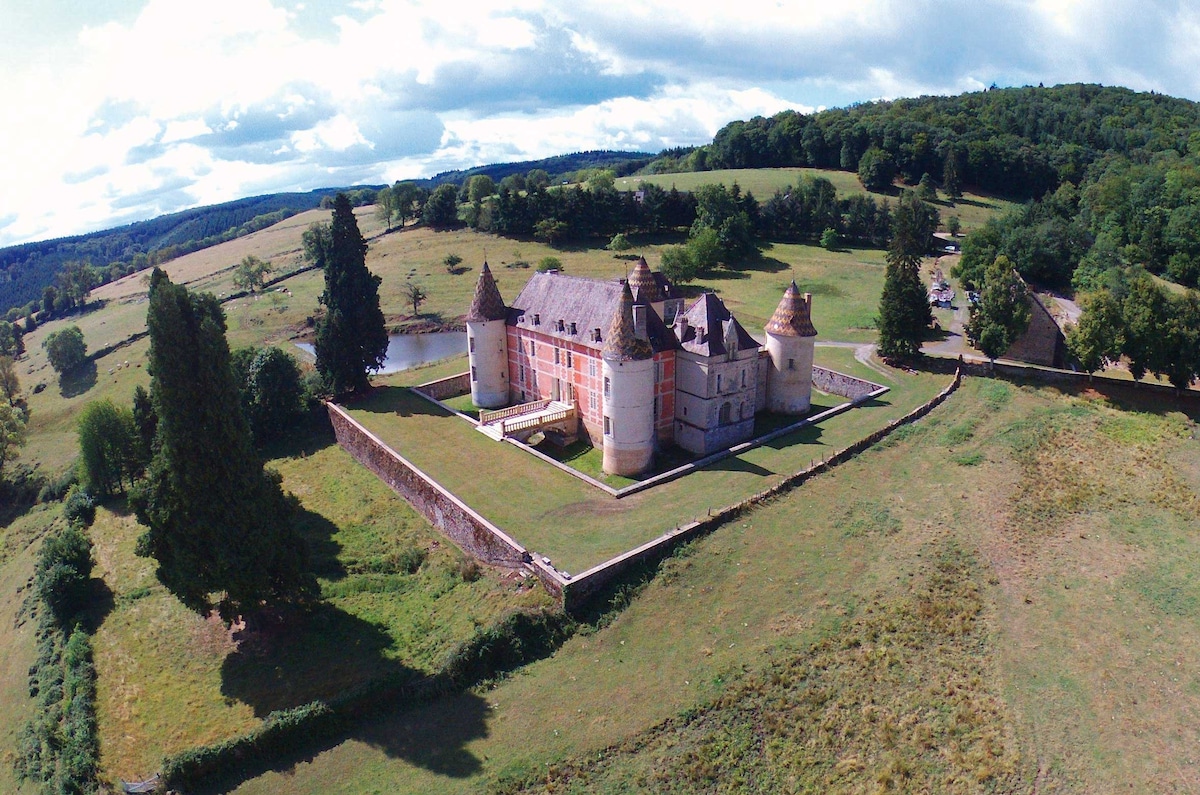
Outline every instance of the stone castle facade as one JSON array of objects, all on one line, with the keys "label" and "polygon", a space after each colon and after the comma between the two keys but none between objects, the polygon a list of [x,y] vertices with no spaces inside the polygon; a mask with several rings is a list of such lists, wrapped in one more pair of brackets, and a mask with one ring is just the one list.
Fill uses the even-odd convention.
[{"label": "stone castle facade", "polygon": [[504,303],[489,267],[485,262],[466,318],[472,399],[477,407],[489,409],[546,400],[573,405],[579,428],[603,454],[604,472],[630,476],[649,469],[656,451],[672,443],[699,455],[714,452],[753,437],[755,414],[762,411],[801,416],[810,410],[814,340],[817,333],[811,322],[811,294],[801,294],[793,280],[765,328],[765,346],[749,335],[716,294],[706,292],[688,306],[671,283],[640,258],[626,280],[607,281],[570,276],[555,272],[535,274],[510,306]]}]

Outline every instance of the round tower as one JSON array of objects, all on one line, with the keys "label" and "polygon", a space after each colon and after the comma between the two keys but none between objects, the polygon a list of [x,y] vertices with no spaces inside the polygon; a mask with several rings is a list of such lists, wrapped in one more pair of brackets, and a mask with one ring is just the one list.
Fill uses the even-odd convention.
[{"label": "round tower", "polygon": [[764,328],[767,338],[766,348],[771,361],[768,377],[767,409],[771,412],[790,415],[805,414],[811,407],[812,372],[815,340],[817,333],[811,322],[811,293],[801,295],[795,281],[792,281],[771,318]]},{"label": "round tower", "polygon": [[621,297],[602,350],[603,400],[603,448],[602,465],[604,473],[628,476],[637,474],[647,469],[652,462],[655,440],[654,395],[655,391],[653,351],[648,340],[641,338],[634,331],[633,298],[629,285],[624,284]]},{"label": "round tower", "polygon": [[509,387],[506,322],[507,311],[489,267],[485,261],[476,286],[472,303],[466,317],[472,403],[479,408],[496,408],[506,406],[509,401]]}]

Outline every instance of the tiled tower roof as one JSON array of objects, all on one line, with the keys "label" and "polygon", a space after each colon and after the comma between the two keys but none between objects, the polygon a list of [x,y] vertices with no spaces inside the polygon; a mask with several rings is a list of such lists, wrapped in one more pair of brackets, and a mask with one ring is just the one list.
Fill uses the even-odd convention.
[{"label": "tiled tower roof", "polygon": [[664,299],[661,288],[643,256],[638,261],[629,276],[628,282],[635,298],[638,303],[648,304],[658,302]]},{"label": "tiled tower roof", "polygon": [[465,319],[469,322],[478,322],[496,320],[504,320],[507,316],[507,310],[486,260],[477,283],[473,299]]},{"label": "tiled tower roof", "polygon": [[785,292],[773,315],[764,328],[765,332],[779,336],[811,337],[816,336],[817,332],[811,321],[811,294],[801,295],[794,279]]},{"label": "tiled tower roof", "polygon": [[603,358],[611,360],[628,361],[649,359],[654,355],[649,341],[638,337],[635,332],[633,313],[633,295],[627,282],[622,288],[621,296],[602,350]]}]

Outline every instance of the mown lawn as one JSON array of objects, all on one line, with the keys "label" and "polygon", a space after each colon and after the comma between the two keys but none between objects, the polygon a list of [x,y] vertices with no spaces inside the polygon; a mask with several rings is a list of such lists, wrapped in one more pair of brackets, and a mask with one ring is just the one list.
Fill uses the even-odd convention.
[{"label": "mown lawn", "polygon": [[[468,697],[447,700],[364,727],[347,742],[289,770],[248,781],[237,792],[514,792],[743,791],[757,788],[870,791],[882,788],[936,793],[1022,791],[1059,792],[1190,791],[1200,786],[1193,750],[1200,736],[1200,590],[1200,538],[1195,531],[1200,459],[1194,419],[1170,407],[1115,405],[1097,398],[974,378],[932,415],[857,458],[694,544],[686,555],[672,560],[612,624],[571,639],[560,652],[474,694],[488,703],[482,731]],[[384,736],[407,738],[396,747],[380,748]]]},{"label": "mown lawn", "polygon": [[[535,553],[550,557],[561,570],[577,573],[681,525],[756,493],[856,440],[924,402],[949,382],[949,377],[887,369],[887,378],[873,371],[865,377],[886,382],[893,390],[874,402],[697,471],[684,478],[618,500],[510,445],[498,443],[477,432],[472,425],[399,387],[399,383],[411,383],[413,376],[402,375],[395,383],[383,378],[372,395],[346,404],[351,415],[401,454]],[[849,349],[819,349],[818,362],[855,374],[867,369],[855,362]]]}]

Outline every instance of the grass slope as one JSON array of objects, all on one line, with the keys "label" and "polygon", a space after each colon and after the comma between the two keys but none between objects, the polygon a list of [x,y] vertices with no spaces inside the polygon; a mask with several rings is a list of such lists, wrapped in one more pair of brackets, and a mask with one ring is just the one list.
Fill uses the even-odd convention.
[{"label": "grass slope", "polygon": [[[482,737],[455,729],[470,703],[451,699],[366,727],[362,736],[405,736],[402,755],[354,739],[292,768],[247,782],[238,792],[345,792],[634,791],[642,788],[717,791],[825,789],[823,781],[841,790],[1105,792],[1188,791],[1200,786],[1194,754],[1200,717],[1200,623],[1200,541],[1193,522],[1200,485],[1200,451],[1193,416],[1153,405],[1116,406],[1096,398],[969,378],[960,392],[925,419],[854,460],[693,545],[688,555],[673,559],[610,626],[575,637],[554,656],[476,693],[489,704]],[[445,753],[466,762],[450,770],[436,760]]]}]

